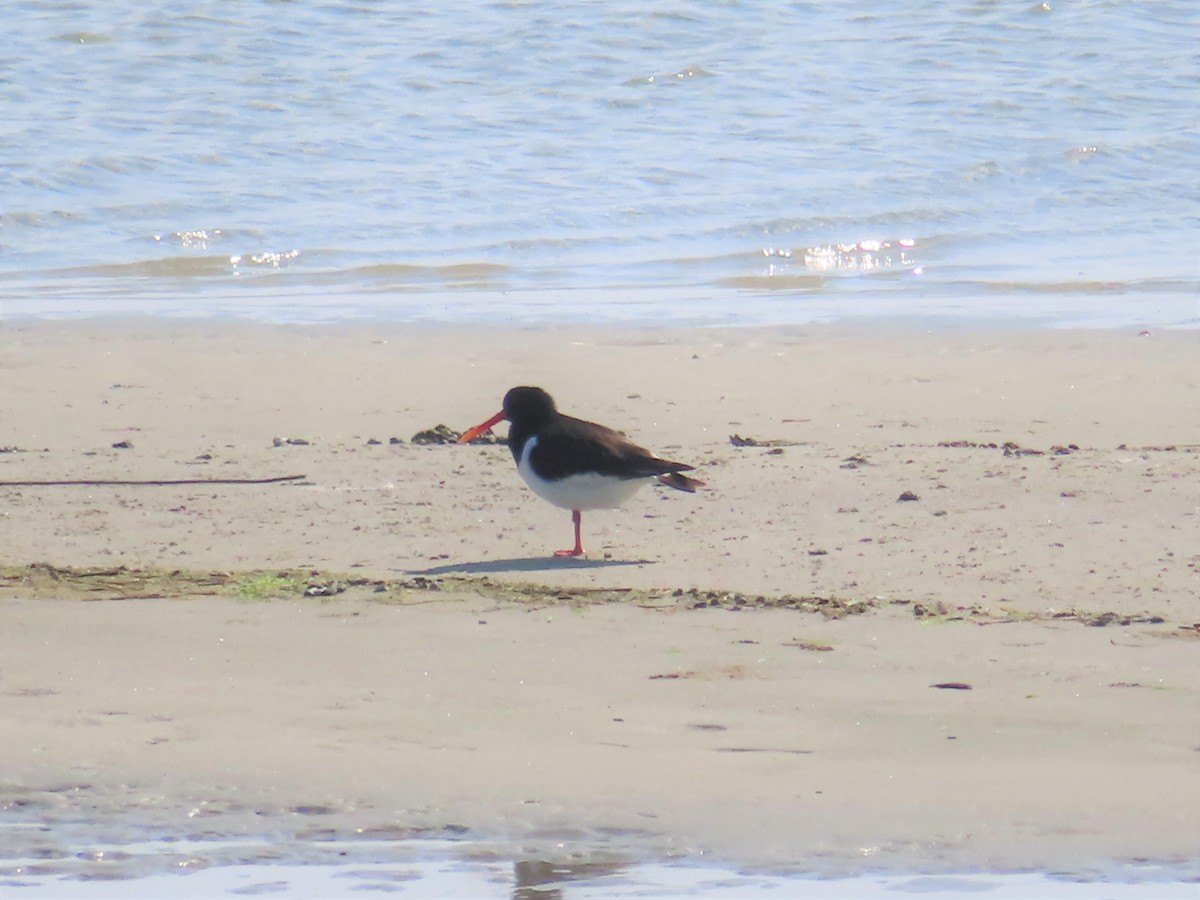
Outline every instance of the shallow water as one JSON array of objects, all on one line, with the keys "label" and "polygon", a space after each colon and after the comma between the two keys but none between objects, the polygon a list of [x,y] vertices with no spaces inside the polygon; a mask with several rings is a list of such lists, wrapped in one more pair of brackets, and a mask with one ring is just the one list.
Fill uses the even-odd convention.
[{"label": "shallow water", "polygon": [[421,898],[485,898],[589,900],[618,897],[664,898],[690,896],[719,900],[747,897],[880,898],[916,894],[947,898],[984,895],[995,900],[1097,900],[1194,900],[1200,873],[1175,867],[1115,866],[1086,873],[870,873],[838,877],[741,871],[717,864],[632,862],[600,853],[564,849],[557,859],[508,858],[501,852],[471,843],[441,840],[281,842],[180,839],[122,843],[84,842],[70,847],[44,842],[24,857],[0,858],[0,896],[96,900],[164,897],[266,896],[326,898],[389,894]]},{"label": "shallow water", "polygon": [[1200,224],[1200,72],[1193,45],[1198,12],[1188,0],[1133,5],[1115,0],[835,4],[727,0],[697,7],[666,3],[446,3],[425,6],[280,2],[119,4],[89,0],[27,0],[6,5],[1,67],[0,314],[8,316],[110,312],[221,313],[287,321],[352,318],[525,320],[569,318],[683,322],[802,321],[846,315],[941,314],[1200,325],[1200,275],[1194,239]]}]

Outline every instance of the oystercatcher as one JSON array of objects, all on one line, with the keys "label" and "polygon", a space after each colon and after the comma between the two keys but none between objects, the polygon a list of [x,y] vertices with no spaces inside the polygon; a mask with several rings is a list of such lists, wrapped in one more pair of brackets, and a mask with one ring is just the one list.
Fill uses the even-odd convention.
[{"label": "oystercatcher", "polygon": [[691,493],[704,483],[680,473],[693,470],[694,466],[661,459],[610,428],[559,413],[552,397],[540,387],[519,386],[508,391],[503,399],[502,410],[460,436],[459,443],[471,441],[504,419],[510,423],[508,441],[520,475],[537,495],[559,507],[571,510],[575,536],[574,548],[555,552],[555,556],[577,557],[584,554],[580,531],[582,511],[618,507],[652,479],[670,487]]}]

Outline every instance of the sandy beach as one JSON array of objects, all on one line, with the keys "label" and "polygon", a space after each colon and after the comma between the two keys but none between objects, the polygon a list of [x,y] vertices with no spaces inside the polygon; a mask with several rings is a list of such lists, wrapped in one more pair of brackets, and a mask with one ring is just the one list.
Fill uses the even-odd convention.
[{"label": "sandy beach", "polygon": [[[5,732],[0,806],[18,817],[127,816],[168,829],[435,832],[448,827],[534,849],[567,841],[649,856],[700,855],[778,867],[1080,868],[1107,860],[1196,861],[1200,850],[1200,335],[1193,332],[1024,331],[827,326],[763,330],[650,331],[158,323],[131,321],[6,323],[0,328],[0,712]],[[694,464],[707,486],[694,496],[649,487],[622,509],[584,514],[585,561],[549,558],[571,541],[570,518],[524,488],[505,446],[413,445],[413,435],[442,423],[459,432],[495,413],[505,388],[521,383],[545,386],[568,413],[614,426],[665,456]],[[16,482],[258,479],[303,475],[275,484],[31,485]]]}]

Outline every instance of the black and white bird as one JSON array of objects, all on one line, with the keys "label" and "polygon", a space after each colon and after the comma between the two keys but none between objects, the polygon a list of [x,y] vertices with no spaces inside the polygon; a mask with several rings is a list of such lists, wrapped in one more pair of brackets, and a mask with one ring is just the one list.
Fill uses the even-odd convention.
[{"label": "black and white bird", "polygon": [[691,494],[704,483],[680,473],[694,470],[693,466],[659,458],[611,428],[559,413],[552,397],[539,387],[514,387],[505,394],[500,412],[460,436],[460,443],[473,440],[501,421],[510,422],[508,441],[520,475],[535,493],[556,506],[572,511],[575,539],[574,548],[555,552],[556,556],[578,557],[584,554],[581,538],[581,511],[614,508],[624,504],[641,486],[654,481]]}]

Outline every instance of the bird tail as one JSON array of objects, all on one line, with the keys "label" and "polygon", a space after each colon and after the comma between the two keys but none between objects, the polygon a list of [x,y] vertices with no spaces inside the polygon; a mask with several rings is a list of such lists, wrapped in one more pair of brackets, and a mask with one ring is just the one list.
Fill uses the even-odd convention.
[{"label": "bird tail", "polygon": [[704,482],[684,475],[678,472],[672,472],[658,475],[657,479],[659,483],[685,492],[694,493],[698,487],[703,486]]}]

